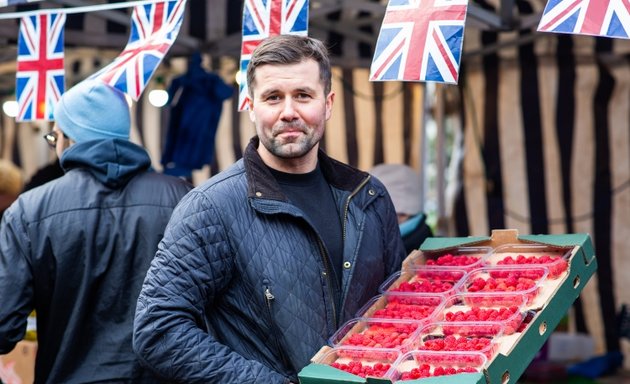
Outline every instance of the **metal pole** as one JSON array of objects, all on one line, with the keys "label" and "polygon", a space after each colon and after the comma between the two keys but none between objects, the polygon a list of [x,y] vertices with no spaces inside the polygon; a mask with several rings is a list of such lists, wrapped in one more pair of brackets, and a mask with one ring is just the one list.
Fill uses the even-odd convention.
[{"label": "metal pole", "polygon": [[448,230],[446,214],[445,195],[446,184],[445,181],[446,159],[445,148],[445,126],[444,85],[440,84],[436,84],[435,103],[435,118],[437,131],[436,144],[436,186],[437,208],[437,231],[439,236],[445,236]]},{"label": "metal pole", "polygon": [[426,194],[426,179],[427,171],[426,173],[427,157],[426,130],[427,120],[431,113],[431,109],[430,100],[428,96],[428,88],[426,83],[421,85],[422,91],[421,109],[422,113],[420,121],[419,145],[420,145],[419,161],[420,181],[420,189],[421,193],[419,197],[421,209],[424,213],[425,208]]}]

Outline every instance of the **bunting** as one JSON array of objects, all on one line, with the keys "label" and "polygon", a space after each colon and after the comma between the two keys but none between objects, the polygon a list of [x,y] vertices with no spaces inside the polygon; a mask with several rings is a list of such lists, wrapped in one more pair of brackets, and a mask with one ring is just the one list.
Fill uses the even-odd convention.
[{"label": "bunting", "polygon": [[545,8],[538,27],[538,31],[563,33],[620,38],[630,38],[630,5],[627,0],[549,0]]},{"label": "bunting", "polygon": [[133,99],[137,101],[157,68],[177,37],[182,21],[185,8],[186,0],[171,0],[147,4],[135,7],[132,16],[131,32],[127,45],[120,55],[111,63],[90,77],[94,79],[99,79],[129,95]]},{"label": "bunting", "polygon": [[54,107],[64,91],[65,84],[64,71],[64,46],[63,41],[64,27],[66,16],[62,13],[41,13],[36,15],[25,17],[21,19],[19,32],[16,83],[16,89],[18,108],[17,121],[52,120]]},{"label": "bunting", "polygon": [[244,5],[242,29],[242,42],[241,49],[239,98],[238,111],[248,110],[248,89],[246,79],[246,71],[253,51],[266,37],[282,34],[308,35],[308,0],[246,0]]},{"label": "bunting", "polygon": [[464,26],[468,0],[390,0],[388,4],[377,42],[371,67],[370,80],[375,81],[399,80],[412,81],[430,81],[448,83],[457,83],[464,35]]}]

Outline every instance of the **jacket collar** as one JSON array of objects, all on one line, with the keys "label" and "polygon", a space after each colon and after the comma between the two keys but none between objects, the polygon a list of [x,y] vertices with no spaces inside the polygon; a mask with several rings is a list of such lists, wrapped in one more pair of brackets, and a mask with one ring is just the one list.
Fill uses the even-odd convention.
[{"label": "jacket collar", "polygon": [[[244,165],[248,182],[248,197],[260,197],[283,201],[288,201],[288,199],[281,190],[275,179],[261,158],[257,151],[259,143],[258,137],[253,137],[245,150],[243,157]],[[318,152],[318,160],[323,174],[326,179],[333,187],[347,191],[352,191],[367,178],[369,174],[331,158],[320,149]]]}]

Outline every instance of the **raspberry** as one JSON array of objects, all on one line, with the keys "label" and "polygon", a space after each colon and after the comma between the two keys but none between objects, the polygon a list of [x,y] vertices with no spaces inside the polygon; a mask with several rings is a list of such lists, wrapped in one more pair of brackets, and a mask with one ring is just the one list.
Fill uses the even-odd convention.
[{"label": "raspberry", "polygon": [[400,380],[413,380],[430,377],[436,376],[440,376],[451,375],[461,373],[467,373],[478,372],[474,367],[465,367],[457,368],[450,366],[437,366],[432,368],[429,364],[424,364],[417,368],[414,368],[406,372],[402,372],[400,376]]},{"label": "raspberry", "polygon": [[384,308],[376,310],[372,315],[373,318],[397,319],[414,320],[421,320],[429,318],[435,310],[437,306],[417,305],[410,305],[398,302],[399,301],[391,301]]},{"label": "raspberry", "polygon": [[552,256],[547,254],[539,256],[526,256],[521,254],[515,257],[511,256],[507,256],[497,262],[497,265],[544,265],[549,269],[548,278],[553,279],[558,277],[569,268],[567,260],[560,256]]},{"label": "raspberry", "polygon": [[452,266],[463,267],[470,266],[477,263],[481,258],[478,256],[458,255],[446,254],[433,259],[429,259],[425,262],[427,266]]},{"label": "raspberry", "polygon": [[419,323],[409,323],[375,322],[371,322],[369,326],[362,332],[353,334],[340,343],[344,346],[360,346],[374,348],[390,348],[392,349],[401,348],[419,327]]},{"label": "raspberry", "polygon": [[[504,332],[505,335],[512,334],[518,328],[523,319],[518,307],[503,307],[497,308],[471,307],[471,309],[464,311],[460,311],[446,312],[444,315],[444,320],[448,322],[460,322],[464,321],[469,322],[484,322],[488,321],[504,323],[505,327]],[[464,331],[460,332],[460,327],[454,326],[449,328],[451,334],[458,333],[464,333]]]},{"label": "raspberry", "polygon": [[334,362],[329,365],[333,367],[356,375],[364,378],[368,376],[375,377],[383,377],[392,366],[389,364],[377,363],[372,366],[355,361],[352,361],[346,364]]},{"label": "raspberry", "polygon": [[417,280],[410,282],[403,282],[396,288],[389,290],[392,292],[405,292],[428,293],[441,293],[449,291],[454,287],[454,281],[446,281],[439,279],[427,279],[421,278]]},{"label": "raspberry", "polygon": [[420,350],[441,351],[479,351],[484,352],[489,359],[494,353],[492,346],[492,339],[485,337],[466,337],[451,335],[449,335],[443,338],[437,338],[425,340],[419,348]]}]

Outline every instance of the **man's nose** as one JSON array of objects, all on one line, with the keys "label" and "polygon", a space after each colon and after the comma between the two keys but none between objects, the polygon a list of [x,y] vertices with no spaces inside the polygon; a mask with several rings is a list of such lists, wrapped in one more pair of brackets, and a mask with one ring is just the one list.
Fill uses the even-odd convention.
[{"label": "man's nose", "polygon": [[286,98],[283,105],[280,118],[285,121],[292,121],[298,118],[297,113],[294,102],[291,98]]}]

